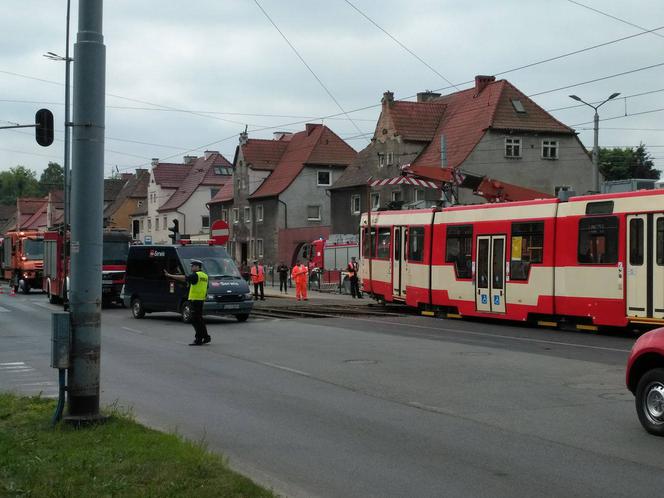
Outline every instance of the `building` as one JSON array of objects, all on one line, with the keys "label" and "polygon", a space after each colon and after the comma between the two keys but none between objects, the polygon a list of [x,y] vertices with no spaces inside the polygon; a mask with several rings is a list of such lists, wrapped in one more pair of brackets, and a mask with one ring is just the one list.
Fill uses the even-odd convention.
[{"label": "building", "polygon": [[168,228],[177,220],[180,234],[189,237],[209,237],[210,218],[207,204],[231,178],[232,164],[216,151],[206,151],[203,157],[185,156],[183,163],[160,163],[157,159],[153,159],[147,189],[147,202],[138,208],[132,216],[132,231],[138,227],[138,239],[146,243],[162,244],[170,243]]},{"label": "building", "polygon": [[[586,193],[592,188],[592,164],[588,153],[579,140],[575,131],[557,120],[506,80],[495,81],[494,76],[476,76],[474,87],[443,96],[432,92],[418,93],[416,102],[395,101],[392,92],[385,92],[382,99],[382,110],[370,145],[358,154],[357,159],[331,188],[331,200],[334,217],[332,229],[335,233],[352,233],[357,231],[361,212],[368,209],[367,180],[399,176],[402,165],[446,167],[486,176],[546,193],[556,194],[560,189]],[[393,201],[413,207],[429,205],[441,199],[441,192],[407,185],[400,185],[371,189],[371,209],[386,207]],[[482,198],[462,189],[460,199],[464,203],[484,202]]]},{"label": "building", "polygon": [[139,227],[140,223],[138,219],[132,222],[132,216],[136,215],[137,210],[141,209],[146,202],[147,198],[147,188],[150,178],[150,172],[146,169],[136,169],[135,174],[130,173],[126,173],[122,175],[124,182],[122,189],[117,194],[115,200],[104,209],[104,226],[108,228],[129,230],[133,235],[137,239],[140,233]]},{"label": "building", "polygon": [[327,189],[340,178],[344,170],[355,158],[357,152],[330,129],[322,124],[307,124],[305,130],[295,133],[277,132],[272,140],[258,139],[249,139],[246,133],[241,134],[233,163],[234,172],[233,189],[225,188],[209,203],[212,220],[221,219],[228,221],[230,229],[229,253],[239,262],[250,261],[256,258],[275,264],[281,261],[291,264],[300,246],[304,243],[330,234],[331,212]]}]

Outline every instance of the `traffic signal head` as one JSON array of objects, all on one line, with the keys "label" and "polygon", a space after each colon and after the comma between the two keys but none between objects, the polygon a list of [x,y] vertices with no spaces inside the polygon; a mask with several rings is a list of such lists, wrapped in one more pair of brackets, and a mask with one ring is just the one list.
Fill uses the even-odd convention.
[{"label": "traffic signal head", "polygon": [[168,236],[171,240],[173,244],[175,244],[180,240],[179,227],[179,220],[175,219],[173,220],[172,221],[173,225],[167,229],[169,230],[167,231],[171,232]]},{"label": "traffic signal head", "polygon": [[53,142],[54,136],[53,119],[53,115],[51,111],[47,109],[41,109],[36,112],[35,119],[35,134],[37,143],[43,147],[50,146]]}]

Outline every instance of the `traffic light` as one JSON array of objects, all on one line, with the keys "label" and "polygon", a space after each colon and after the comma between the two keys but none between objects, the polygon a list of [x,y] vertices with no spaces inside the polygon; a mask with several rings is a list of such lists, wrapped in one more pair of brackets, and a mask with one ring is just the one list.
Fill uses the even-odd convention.
[{"label": "traffic light", "polygon": [[41,109],[36,112],[35,119],[35,134],[37,143],[43,147],[50,146],[54,141],[53,115],[51,111],[47,109]]},{"label": "traffic light", "polygon": [[179,226],[179,220],[175,219],[173,220],[172,221],[173,225],[168,228],[168,232],[173,232],[167,236],[172,240],[172,244],[176,244],[180,239]]}]

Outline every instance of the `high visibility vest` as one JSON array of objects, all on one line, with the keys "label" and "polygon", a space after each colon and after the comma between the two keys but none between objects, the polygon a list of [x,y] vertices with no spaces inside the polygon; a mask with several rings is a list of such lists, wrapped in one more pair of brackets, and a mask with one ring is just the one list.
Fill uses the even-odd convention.
[{"label": "high visibility vest", "polygon": [[203,301],[206,299],[208,282],[208,275],[201,271],[196,272],[198,278],[198,282],[190,286],[188,298],[191,301]]},{"label": "high visibility vest", "polygon": [[251,267],[251,277],[252,283],[259,283],[264,281],[265,280],[264,273],[264,269],[262,265],[258,265],[258,266],[255,265]]}]

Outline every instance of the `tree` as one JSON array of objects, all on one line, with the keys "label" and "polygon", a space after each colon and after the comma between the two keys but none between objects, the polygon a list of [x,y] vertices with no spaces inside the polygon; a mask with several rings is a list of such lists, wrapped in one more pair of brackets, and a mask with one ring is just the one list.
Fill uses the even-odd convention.
[{"label": "tree", "polygon": [[64,168],[57,163],[53,162],[49,162],[47,167],[40,176],[39,183],[41,194],[45,196],[48,192],[56,190],[63,190],[64,186]]},{"label": "tree", "polygon": [[35,196],[40,197],[40,187],[34,171],[28,169],[19,165],[7,171],[0,172],[0,203],[7,204],[15,204],[17,198],[22,197],[30,197]]},{"label": "tree", "polygon": [[625,148],[599,148],[599,158],[600,170],[606,181],[636,178],[660,179],[660,171],[655,169],[653,160],[649,152],[647,152],[645,144],[642,143],[635,149],[631,147]]}]

